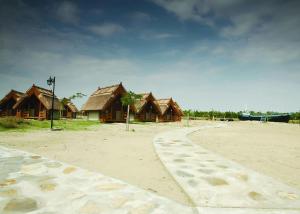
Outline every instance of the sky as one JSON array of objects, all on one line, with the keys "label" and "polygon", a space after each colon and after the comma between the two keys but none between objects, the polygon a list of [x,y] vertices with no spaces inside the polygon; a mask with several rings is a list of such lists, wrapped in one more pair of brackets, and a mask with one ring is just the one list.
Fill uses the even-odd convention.
[{"label": "sky", "polygon": [[0,96],[2,97],[12,89],[25,91],[34,84],[48,88],[46,81],[50,76],[56,76],[56,96],[61,97],[68,97],[78,92],[86,94],[85,98],[74,100],[75,104],[80,108],[90,94],[98,88],[122,82],[126,89],[138,93],[151,91],[156,98],[164,98],[171,97],[179,103],[183,109],[204,110],[236,111],[245,110],[291,112],[300,111],[300,1],[278,0],[263,1],[253,0],[150,0],[90,0],[63,1],[47,0],[0,0]]}]

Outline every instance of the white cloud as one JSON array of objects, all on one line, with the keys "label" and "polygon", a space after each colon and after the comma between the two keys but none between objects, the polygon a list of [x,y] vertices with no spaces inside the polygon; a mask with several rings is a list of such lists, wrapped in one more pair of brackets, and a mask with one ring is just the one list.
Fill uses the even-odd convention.
[{"label": "white cloud", "polygon": [[171,33],[161,32],[156,32],[147,31],[143,32],[140,36],[141,39],[148,40],[161,40],[173,38],[180,37],[180,35]]},{"label": "white cloud", "polygon": [[175,14],[179,19],[184,21],[189,20],[197,21],[198,22],[202,22],[206,24],[211,25],[213,24],[210,19],[205,18],[205,16],[209,11],[209,5],[205,3],[201,0],[184,0],[186,1],[178,0],[153,0],[153,2],[160,6],[164,8],[168,11]]},{"label": "white cloud", "polygon": [[79,10],[77,6],[77,5],[72,2],[68,1],[62,1],[58,6],[56,10],[56,14],[58,19],[65,23],[72,24],[77,24],[79,20]]},{"label": "white cloud", "polygon": [[95,34],[102,36],[110,36],[119,33],[124,32],[125,30],[121,25],[112,23],[104,23],[106,24],[98,25],[93,25],[88,27],[89,30]]}]

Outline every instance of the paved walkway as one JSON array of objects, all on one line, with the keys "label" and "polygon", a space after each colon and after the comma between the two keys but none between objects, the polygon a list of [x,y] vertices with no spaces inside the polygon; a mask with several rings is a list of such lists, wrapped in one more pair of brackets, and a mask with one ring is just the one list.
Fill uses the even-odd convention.
[{"label": "paved walkway", "polygon": [[209,128],[218,128],[224,126],[223,124],[216,126],[206,126],[194,128],[182,128],[175,131],[162,133],[156,136],[153,142],[157,153],[167,169],[192,200],[198,207],[199,213],[281,213],[300,213],[300,191],[290,187],[271,178],[244,167],[232,161],[230,161],[199,146],[192,143],[186,136],[188,134],[198,130],[203,130]]},{"label": "paved walkway", "polygon": [[196,208],[187,207],[165,198],[161,197],[118,180],[105,176],[101,174],[92,172],[57,161],[53,161],[43,157],[25,152],[0,147],[0,214],[22,213],[41,214],[75,214],[80,213],[84,214],[113,213],[128,213],[132,214],[153,213],[197,213]]}]

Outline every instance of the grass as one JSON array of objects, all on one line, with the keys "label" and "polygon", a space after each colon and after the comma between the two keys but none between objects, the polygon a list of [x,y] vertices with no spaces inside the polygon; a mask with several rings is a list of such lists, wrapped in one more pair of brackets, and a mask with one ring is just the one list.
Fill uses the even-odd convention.
[{"label": "grass", "polygon": [[289,123],[296,124],[300,124],[300,120],[289,120]]},{"label": "grass", "polygon": [[[47,120],[40,121],[38,120],[30,120],[18,119],[14,117],[6,117],[4,118],[0,118],[0,131],[25,131],[36,130],[49,129],[51,121]],[[67,120],[63,119],[65,120],[54,120],[53,127],[65,130],[84,130],[88,129],[93,126],[98,125],[100,125],[98,121],[74,120]]]}]

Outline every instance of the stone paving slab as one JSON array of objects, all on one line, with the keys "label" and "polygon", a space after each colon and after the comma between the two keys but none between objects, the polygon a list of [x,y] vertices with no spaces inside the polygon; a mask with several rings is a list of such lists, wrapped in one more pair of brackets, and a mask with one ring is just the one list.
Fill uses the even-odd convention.
[{"label": "stone paving slab", "polygon": [[116,179],[60,162],[51,160],[40,156],[17,150],[0,147],[0,214],[22,213],[41,214],[52,214],[56,213],[63,214],[85,214],[112,213],[121,214],[129,213],[133,214],[152,213],[199,213],[195,208],[185,206],[171,200],[143,190]]},{"label": "stone paving slab", "polygon": [[300,194],[299,190],[288,186],[270,177],[258,173],[232,161],[226,159],[205,149],[198,145],[193,144],[186,136],[186,135],[195,131],[202,130],[209,128],[218,128],[225,125],[219,125],[215,126],[205,126],[193,128],[182,128],[174,131],[158,134],[153,141],[156,151],[166,168],[198,207],[199,213],[229,213],[240,213],[300,213]]},{"label": "stone paving slab", "polygon": [[292,214],[299,214],[300,212],[299,210],[287,210],[271,209],[264,209],[246,208],[213,208],[203,207],[199,207],[198,210],[199,213],[208,214],[287,214],[285,213]]}]

